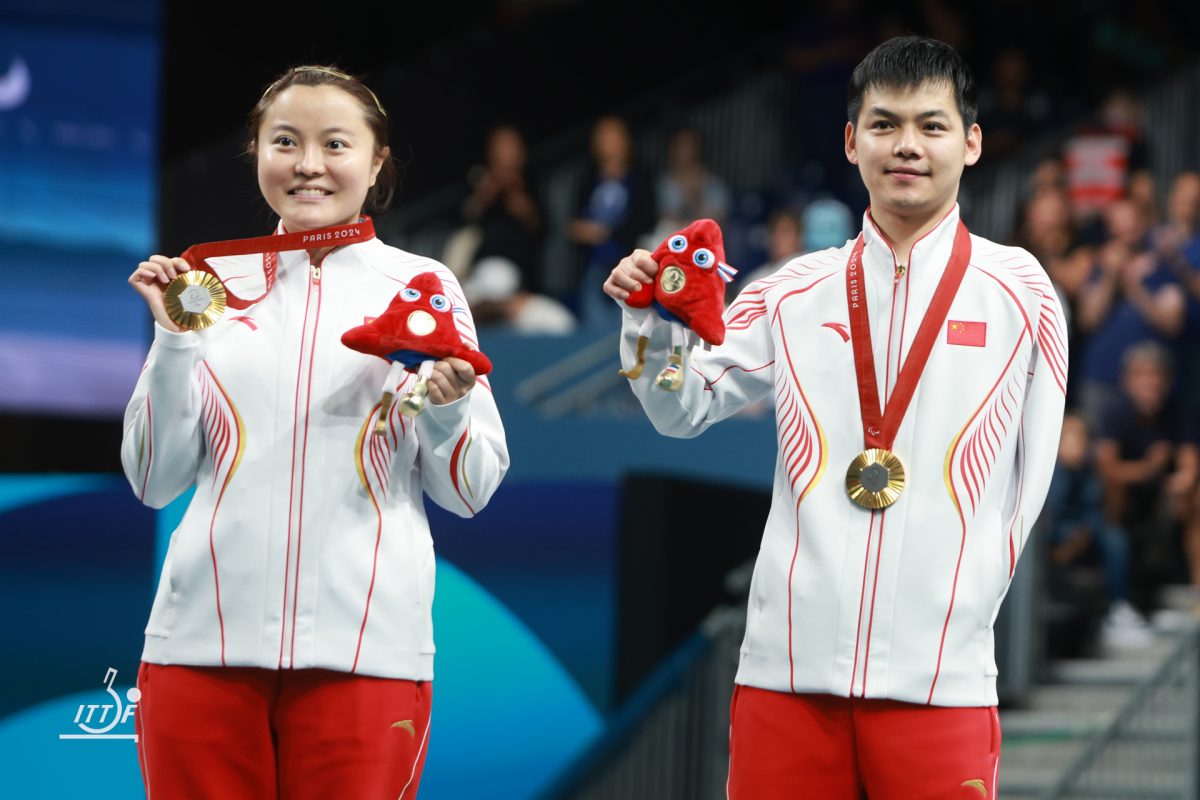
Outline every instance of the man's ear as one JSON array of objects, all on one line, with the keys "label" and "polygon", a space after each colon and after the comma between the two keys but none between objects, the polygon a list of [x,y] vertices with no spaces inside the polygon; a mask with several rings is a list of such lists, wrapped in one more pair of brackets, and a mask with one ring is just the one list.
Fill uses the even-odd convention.
[{"label": "man's ear", "polygon": [[982,132],[978,123],[971,126],[967,133],[966,148],[964,162],[965,166],[972,166],[977,163],[981,156],[982,152]]},{"label": "man's ear", "polygon": [[848,122],[847,121],[844,134],[845,140],[845,154],[849,163],[857,165],[858,161],[854,123]]}]

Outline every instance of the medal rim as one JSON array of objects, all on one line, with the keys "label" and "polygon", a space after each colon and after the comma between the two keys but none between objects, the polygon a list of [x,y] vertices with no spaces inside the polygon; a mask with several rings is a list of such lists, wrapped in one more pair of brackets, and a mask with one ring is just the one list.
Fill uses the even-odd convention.
[{"label": "medal rim", "polygon": [[[876,510],[889,507],[897,501],[905,489],[906,477],[902,462],[892,451],[880,448],[872,448],[863,451],[852,460],[847,470],[845,481],[848,498],[857,505],[872,510]],[[875,463],[888,468],[889,478],[887,485],[876,493],[862,485],[860,477],[862,471]]]},{"label": "medal rim", "polygon": [[[227,306],[227,292],[220,280],[209,273],[199,270],[190,270],[177,276],[168,286],[164,295],[164,304],[169,318],[182,328],[194,331],[209,327],[220,319]],[[199,286],[208,291],[212,301],[209,307],[198,313],[189,312],[184,309],[180,298],[184,290],[192,286]]]}]

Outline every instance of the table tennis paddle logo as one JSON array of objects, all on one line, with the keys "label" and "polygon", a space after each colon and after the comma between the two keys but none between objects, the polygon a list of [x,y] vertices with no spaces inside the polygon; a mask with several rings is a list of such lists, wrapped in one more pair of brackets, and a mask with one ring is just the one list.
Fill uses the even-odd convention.
[{"label": "table tennis paddle logo", "polygon": [[[131,720],[136,711],[137,705],[141,698],[141,691],[135,686],[129,688],[122,693],[113,687],[119,671],[110,667],[107,671],[103,682],[108,696],[104,702],[80,702],[73,721],[79,733],[59,734],[59,740],[107,740],[120,739],[137,741],[137,734],[128,731],[132,726]],[[120,725],[121,731],[117,730]]]},{"label": "table tennis paddle logo", "polygon": [[946,329],[946,344],[951,345],[981,347],[986,347],[986,322],[949,320]]}]

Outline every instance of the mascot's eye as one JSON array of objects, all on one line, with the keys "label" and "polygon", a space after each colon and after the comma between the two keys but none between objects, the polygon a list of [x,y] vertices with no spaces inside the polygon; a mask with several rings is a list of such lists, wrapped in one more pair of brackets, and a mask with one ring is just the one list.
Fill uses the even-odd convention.
[{"label": "mascot's eye", "polygon": [[449,307],[449,303],[446,297],[440,294],[435,294],[430,299],[430,303],[435,310],[444,311]]},{"label": "mascot's eye", "polygon": [[685,251],[688,245],[687,239],[682,234],[671,237],[668,243],[668,247],[672,252],[679,253]]},{"label": "mascot's eye", "polygon": [[711,269],[715,261],[713,253],[706,248],[701,248],[696,250],[693,256],[693,261],[695,265],[703,269]]},{"label": "mascot's eye", "polygon": [[414,288],[407,288],[402,291],[403,298],[408,301],[414,301],[420,299],[421,295],[419,291]]}]

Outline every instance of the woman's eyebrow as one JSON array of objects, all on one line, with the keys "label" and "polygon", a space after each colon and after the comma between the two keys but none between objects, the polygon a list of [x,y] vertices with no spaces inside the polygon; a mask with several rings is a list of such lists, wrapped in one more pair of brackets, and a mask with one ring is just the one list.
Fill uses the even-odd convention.
[{"label": "woman's eyebrow", "polygon": [[[271,131],[283,131],[295,133],[300,133],[300,129],[291,123],[285,122],[278,122],[271,126]],[[319,132],[323,136],[334,134],[339,134],[348,136],[352,136],[353,132],[348,129],[341,128],[334,125]]]}]

